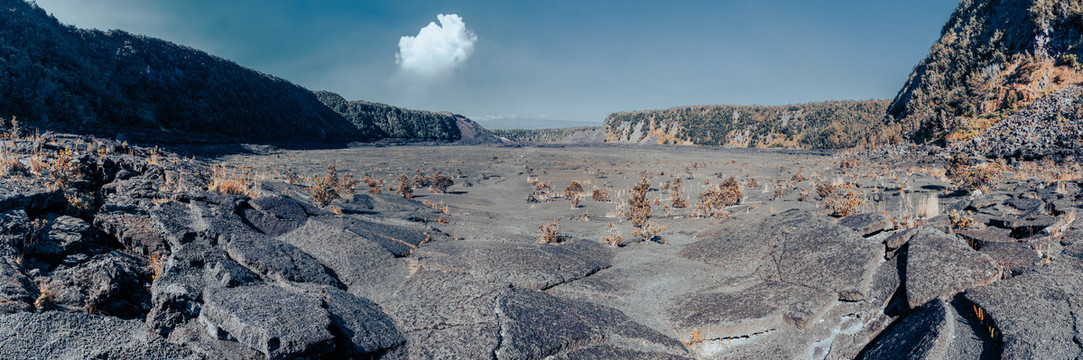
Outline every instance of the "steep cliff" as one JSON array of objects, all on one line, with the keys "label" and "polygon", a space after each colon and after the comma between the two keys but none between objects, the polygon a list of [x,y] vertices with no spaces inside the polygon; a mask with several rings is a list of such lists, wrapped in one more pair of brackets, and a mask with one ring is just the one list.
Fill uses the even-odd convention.
[{"label": "steep cliff", "polygon": [[886,125],[882,133],[885,140],[899,140],[898,133],[919,142],[930,142],[968,140],[1041,98],[1072,85],[1083,83],[1083,73],[1079,58],[1083,55],[1083,2],[1076,0],[963,0],[942,30],[942,36],[933,46],[927,58],[917,65],[903,88],[889,107]]}]

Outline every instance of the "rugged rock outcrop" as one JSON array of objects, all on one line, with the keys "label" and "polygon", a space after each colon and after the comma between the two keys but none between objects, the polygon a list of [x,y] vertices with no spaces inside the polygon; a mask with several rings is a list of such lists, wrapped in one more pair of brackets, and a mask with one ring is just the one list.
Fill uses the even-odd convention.
[{"label": "rugged rock outcrop", "polygon": [[988,128],[1050,93],[1083,82],[1083,70],[1078,59],[1083,55],[1083,6],[1073,0],[963,0],[942,29],[941,37],[933,46],[928,57],[917,65],[902,89],[888,108],[888,129],[885,133],[908,133],[915,141],[968,140],[981,134]]}]

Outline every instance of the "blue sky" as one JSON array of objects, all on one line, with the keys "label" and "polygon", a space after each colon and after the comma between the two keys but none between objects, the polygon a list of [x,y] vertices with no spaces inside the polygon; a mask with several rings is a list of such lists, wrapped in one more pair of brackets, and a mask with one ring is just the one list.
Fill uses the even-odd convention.
[{"label": "blue sky", "polygon": [[[157,37],[196,48],[316,90],[331,90],[351,99],[381,102],[410,108],[463,113],[487,126],[538,128],[600,123],[609,112],[704,104],[782,104],[839,99],[891,98],[901,88],[913,66],[924,57],[958,2],[954,0],[881,1],[877,0],[810,0],[618,1],[532,1],[184,0],[36,0],[39,5],[65,23],[87,28],[116,29]],[[457,14],[465,26],[468,56],[438,69],[438,73],[416,71],[397,61],[402,36],[419,37],[419,32],[440,14]],[[420,51],[425,52],[433,42],[416,41]],[[426,60],[446,54],[435,49]]]}]

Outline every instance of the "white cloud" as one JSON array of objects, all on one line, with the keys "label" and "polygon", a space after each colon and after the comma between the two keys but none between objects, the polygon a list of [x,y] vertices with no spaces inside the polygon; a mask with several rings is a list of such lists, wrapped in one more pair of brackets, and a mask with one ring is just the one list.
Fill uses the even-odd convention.
[{"label": "white cloud", "polygon": [[417,36],[402,36],[399,42],[399,51],[396,55],[396,62],[403,71],[425,76],[441,75],[449,73],[464,63],[471,56],[478,36],[468,29],[460,16],[455,14],[445,15],[440,13],[437,17],[439,24],[432,22],[420,30]]}]

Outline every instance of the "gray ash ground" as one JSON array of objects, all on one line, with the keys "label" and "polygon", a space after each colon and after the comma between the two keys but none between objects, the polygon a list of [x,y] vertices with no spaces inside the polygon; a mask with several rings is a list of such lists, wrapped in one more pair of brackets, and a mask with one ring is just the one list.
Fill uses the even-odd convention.
[{"label": "gray ash ground", "polygon": [[[3,158],[20,162],[0,187],[0,358],[316,358],[455,359],[964,358],[1074,358],[1082,356],[1078,294],[1083,287],[1083,234],[1072,226],[1081,201],[1078,179],[1005,178],[987,194],[961,192],[943,176],[946,158],[892,154],[858,160],[823,152],[686,147],[589,146],[575,147],[445,146],[366,147],[331,150],[283,150],[259,146],[259,152],[188,158],[104,140],[63,135],[3,140]],[[657,238],[635,242],[631,223],[622,216],[634,184],[646,177],[653,221],[666,229]],[[692,217],[699,195],[732,175],[741,184],[742,198],[725,219]],[[363,181],[320,208],[307,187],[331,165],[344,176],[383,182],[377,195]],[[816,184],[840,184],[858,200],[851,217],[839,218],[821,204]],[[394,193],[399,175],[429,179],[438,171],[456,182],[443,194],[419,186],[410,200]],[[246,185],[238,196],[207,190],[215,179],[238,179]],[[559,222],[563,243],[540,243],[539,226]],[[674,179],[680,179],[687,208],[672,207]],[[563,193],[574,180],[585,190],[577,205]],[[953,210],[975,223],[966,229],[947,215]],[[610,246],[602,238],[616,232],[625,237],[622,246]],[[590,194],[597,189],[608,192],[609,201],[595,201]],[[66,148],[77,165],[65,173]],[[34,157],[48,165],[36,170]]]}]

